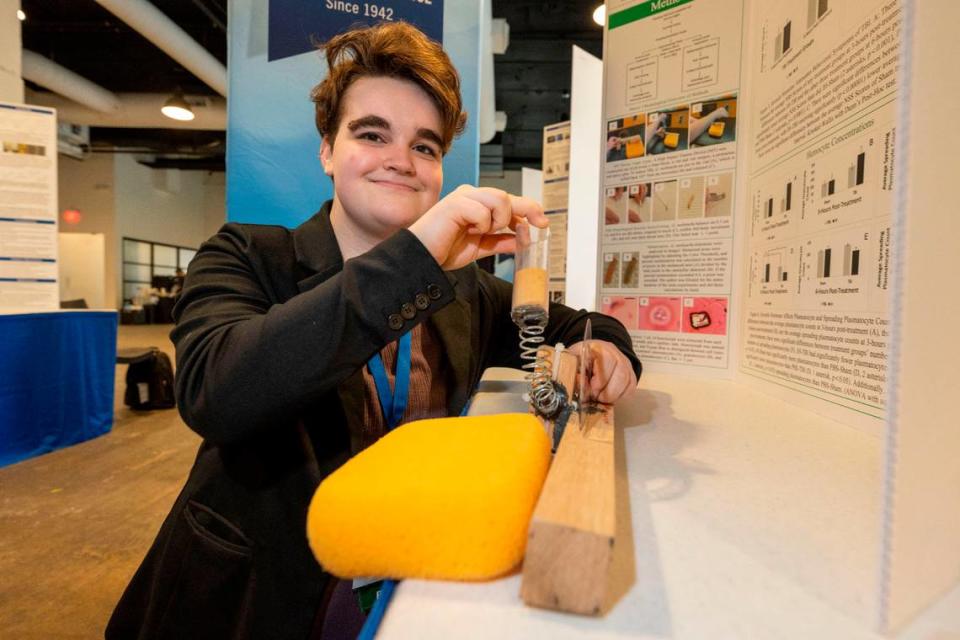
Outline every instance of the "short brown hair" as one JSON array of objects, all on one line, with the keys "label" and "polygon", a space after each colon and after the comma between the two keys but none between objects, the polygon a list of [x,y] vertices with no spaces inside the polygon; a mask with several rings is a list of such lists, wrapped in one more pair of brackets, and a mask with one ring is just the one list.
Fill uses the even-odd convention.
[{"label": "short brown hair", "polygon": [[412,81],[422,88],[432,99],[440,114],[442,130],[441,134],[444,154],[448,151],[454,137],[463,131],[467,117],[462,108],[459,74],[440,45],[410,24],[401,21],[382,23],[374,26],[347,31],[332,38],[321,46],[326,55],[329,71],[327,77],[311,90],[311,98],[315,105],[315,119],[318,132],[332,143],[338,129],[341,113],[341,101],[350,85],[358,79],[365,76],[398,78]]}]

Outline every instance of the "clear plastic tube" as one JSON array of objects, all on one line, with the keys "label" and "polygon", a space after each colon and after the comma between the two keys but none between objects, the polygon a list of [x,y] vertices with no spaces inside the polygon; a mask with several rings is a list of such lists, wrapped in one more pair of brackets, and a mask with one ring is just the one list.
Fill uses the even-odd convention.
[{"label": "clear plastic tube", "polygon": [[517,325],[522,327],[535,318],[545,324],[548,316],[548,302],[549,228],[537,228],[522,220],[516,227],[516,251],[515,256],[516,264],[514,280],[511,317]]}]

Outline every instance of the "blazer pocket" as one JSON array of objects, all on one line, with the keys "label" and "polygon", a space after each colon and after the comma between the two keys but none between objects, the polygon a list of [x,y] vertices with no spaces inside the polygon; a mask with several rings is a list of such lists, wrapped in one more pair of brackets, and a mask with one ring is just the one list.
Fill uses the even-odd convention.
[{"label": "blazer pocket", "polygon": [[179,516],[169,549],[176,549],[182,561],[158,627],[159,638],[205,638],[214,639],[239,637],[238,630],[243,629],[247,603],[254,587],[255,577],[253,570],[253,545],[238,527],[211,509],[194,501],[188,501]]}]

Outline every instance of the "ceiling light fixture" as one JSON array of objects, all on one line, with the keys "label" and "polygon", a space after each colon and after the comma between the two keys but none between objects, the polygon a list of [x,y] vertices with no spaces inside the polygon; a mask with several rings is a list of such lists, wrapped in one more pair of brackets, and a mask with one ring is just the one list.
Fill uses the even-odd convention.
[{"label": "ceiling light fixture", "polygon": [[194,119],[195,115],[190,106],[186,101],[181,91],[177,90],[164,104],[161,111],[165,116],[178,121],[190,121]]},{"label": "ceiling light fixture", "polygon": [[20,9],[18,9],[16,14],[18,19],[21,21],[25,21],[26,19],[26,15],[24,11]]},{"label": "ceiling light fixture", "polygon": [[605,4],[601,4],[594,10],[593,15],[593,19],[595,23],[601,26],[604,26],[605,18]]}]

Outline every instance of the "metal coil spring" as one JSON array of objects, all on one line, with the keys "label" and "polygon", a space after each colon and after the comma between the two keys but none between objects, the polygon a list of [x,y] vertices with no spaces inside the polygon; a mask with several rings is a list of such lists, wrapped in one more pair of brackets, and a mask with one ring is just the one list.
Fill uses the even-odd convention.
[{"label": "metal coil spring", "polygon": [[543,334],[546,326],[524,323],[520,329],[520,337],[521,359],[528,361],[521,366],[531,372],[526,376],[530,387],[530,401],[536,411],[547,418],[552,417],[560,408],[561,398],[556,389],[552,379],[552,364],[548,358],[540,356],[540,346],[544,341]]}]

